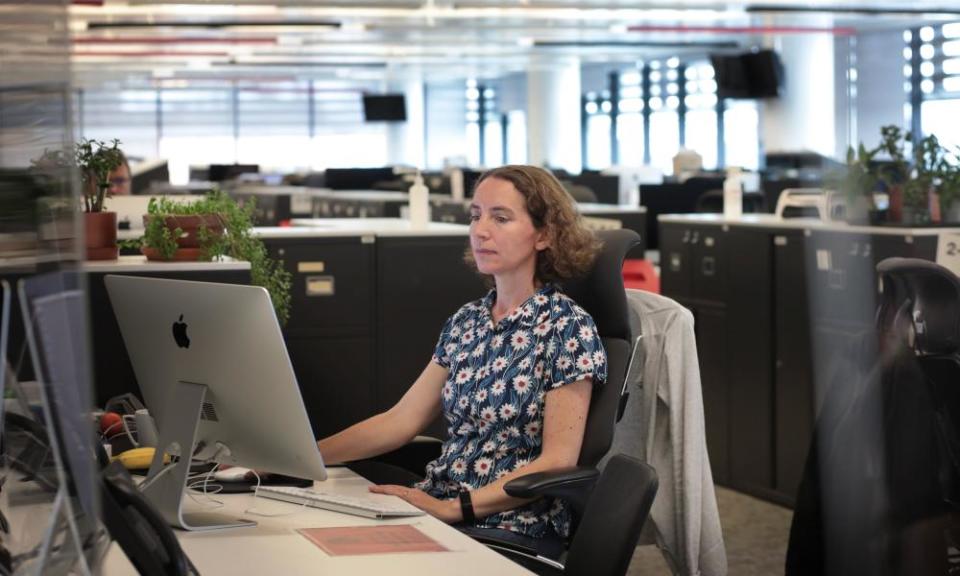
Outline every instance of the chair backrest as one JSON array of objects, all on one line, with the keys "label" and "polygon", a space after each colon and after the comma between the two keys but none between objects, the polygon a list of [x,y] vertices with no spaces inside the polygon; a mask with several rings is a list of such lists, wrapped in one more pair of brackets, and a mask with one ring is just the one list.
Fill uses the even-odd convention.
[{"label": "chair backrest", "polygon": [[629,312],[622,274],[623,261],[627,252],[641,241],[639,235],[635,231],[621,229],[597,232],[604,245],[591,270],[584,278],[564,283],[563,291],[589,313],[595,322],[607,355],[608,376],[606,384],[593,390],[579,463],[584,466],[595,466],[608,451],[612,442],[617,415],[632,349],[632,334],[629,321]]},{"label": "chair backrest", "polygon": [[946,268],[925,260],[901,258],[888,258],[878,264],[877,269],[881,279],[883,292],[877,318],[878,328],[884,333],[913,330],[913,348],[919,356],[933,356],[954,355],[960,353],[960,279]]},{"label": "chair backrest", "polygon": [[572,576],[621,576],[626,573],[643,526],[647,518],[658,488],[658,476],[652,467],[632,457],[619,454],[610,459],[594,488],[575,536],[570,545],[564,572]]}]

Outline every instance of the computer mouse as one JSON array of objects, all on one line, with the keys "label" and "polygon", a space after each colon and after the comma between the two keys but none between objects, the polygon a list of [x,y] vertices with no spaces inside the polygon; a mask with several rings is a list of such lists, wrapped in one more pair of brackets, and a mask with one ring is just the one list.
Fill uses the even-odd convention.
[{"label": "computer mouse", "polygon": [[237,466],[233,466],[228,468],[220,470],[214,473],[213,478],[214,480],[224,482],[233,482],[244,481],[252,478],[253,476],[251,469]]}]

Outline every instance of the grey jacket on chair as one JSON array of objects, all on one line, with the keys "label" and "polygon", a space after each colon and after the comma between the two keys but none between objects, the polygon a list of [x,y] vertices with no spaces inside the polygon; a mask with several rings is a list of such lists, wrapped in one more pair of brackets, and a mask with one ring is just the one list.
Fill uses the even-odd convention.
[{"label": "grey jacket on chair", "polygon": [[702,394],[692,314],[673,300],[653,293],[627,289],[627,296],[637,334],[642,334],[640,362],[632,366],[626,384],[630,396],[622,419],[617,426],[610,454],[624,453],[645,461],[655,468],[660,478],[660,488],[641,539],[641,544],[656,543],[675,574],[689,575],[720,576],[727,574],[727,562],[705,437]]}]

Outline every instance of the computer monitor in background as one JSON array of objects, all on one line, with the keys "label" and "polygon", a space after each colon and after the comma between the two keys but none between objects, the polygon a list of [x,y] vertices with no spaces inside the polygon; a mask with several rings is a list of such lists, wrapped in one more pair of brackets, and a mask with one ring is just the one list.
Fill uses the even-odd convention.
[{"label": "computer monitor in background", "polygon": [[717,95],[722,98],[742,98],[747,99],[777,97],[783,84],[783,67],[778,55],[773,50],[761,50],[732,55],[716,54],[709,56],[714,69],[717,83]]},{"label": "computer monitor in background", "polygon": [[145,494],[172,525],[194,531],[249,524],[204,512],[185,512],[181,505],[191,457],[324,481],[326,473],[268,292],[261,287],[126,276],[106,275],[105,284],[146,406],[155,417],[160,438],[159,446],[169,453],[172,444],[180,448],[174,470],[166,470],[159,448],[147,476]]},{"label": "computer monitor in background", "polygon": [[170,180],[167,160],[163,159],[145,161],[131,166],[131,193],[135,195],[148,193],[151,187],[154,183],[165,184],[169,184]]},{"label": "computer monitor in background", "polygon": [[253,164],[210,164],[208,172],[208,180],[212,182],[221,182],[234,179],[241,174],[250,173],[259,173],[259,165]]},{"label": "computer monitor in background", "polygon": [[773,98],[778,97],[784,82],[784,75],[782,62],[776,52],[772,50],[766,49],[746,53],[741,56],[749,81],[749,88],[750,96],[754,98]]},{"label": "computer monitor in background", "polygon": [[391,167],[381,167],[379,168],[327,168],[324,174],[324,186],[333,190],[370,190],[375,183],[400,178]]},{"label": "computer monitor in background", "polygon": [[363,94],[363,108],[365,121],[370,122],[377,121],[400,122],[406,121],[407,117],[406,111],[405,96],[402,94]]}]

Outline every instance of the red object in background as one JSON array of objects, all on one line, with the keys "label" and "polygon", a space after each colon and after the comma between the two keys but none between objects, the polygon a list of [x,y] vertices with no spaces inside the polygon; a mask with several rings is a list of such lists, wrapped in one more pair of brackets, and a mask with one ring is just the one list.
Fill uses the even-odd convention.
[{"label": "red object in background", "polygon": [[625,259],[623,267],[623,275],[625,288],[645,290],[651,292],[660,294],[660,280],[652,264],[648,260],[642,259]]},{"label": "red object in background", "polygon": [[118,414],[114,412],[106,412],[100,417],[99,426],[102,435],[109,437],[122,432],[122,417]]}]

